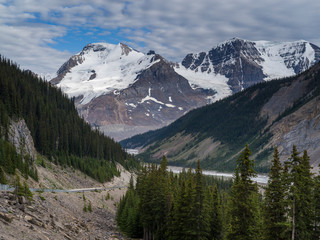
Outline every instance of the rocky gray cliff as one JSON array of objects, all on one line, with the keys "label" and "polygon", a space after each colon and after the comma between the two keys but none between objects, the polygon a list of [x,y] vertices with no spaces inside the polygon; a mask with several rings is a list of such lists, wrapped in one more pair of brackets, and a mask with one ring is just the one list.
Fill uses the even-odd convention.
[{"label": "rocky gray cliff", "polygon": [[23,156],[28,155],[34,160],[36,160],[37,156],[37,154],[31,134],[23,118],[19,120],[11,120],[10,124],[8,137],[10,142],[14,145],[17,150],[17,152]]},{"label": "rocky gray cliff", "polygon": [[123,139],[153,129],[157,129],[170,123],[192,109],[198,107],[202,106],[208,103],[208,98],[216,93],[212,90],[195,90],[191,88],[187,80],[175,72],[173,68],[159,55],[153,56],[160,61],[139,74],[136,81],[129,87],[116,93],[111,93],[100,96],[85,104],[81,104],[80,101],[76,102],[79,113],[89,122],[117,140]]},{"label": "rocky gray cliff", "polygon": [[[188,54],[183,60],[180,67],[192,71],[205,74],[212,74],[211,81],[215,81],[215,73],[227,77],[227,83],[232,91],[234,93],[246,88],[256,83],[271,79],[295,75],[309,68],[316,63],[320,61],[320,47],[306,41],[285,42],[250,41],[237,38],[233,38],[218,45],[207,52],[203,52],[196,54]],[[178,72],[183,75],[188,73],[186,73],[178,69]]]}]

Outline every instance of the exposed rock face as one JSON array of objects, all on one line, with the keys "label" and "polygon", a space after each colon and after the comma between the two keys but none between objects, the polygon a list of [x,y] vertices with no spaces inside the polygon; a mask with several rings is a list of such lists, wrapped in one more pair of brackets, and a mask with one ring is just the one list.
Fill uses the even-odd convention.
[{"label": "exposed rock face", "polygon": [[18,153],[24,156],[24,155],[28,155],[34,160],[36,159],[37,155],[33,140],[30,132],[24,120],[25,119],[21,119],[17,121],[11,120],[10,128],[9,133],[9,141],[14,145],[17,150]]},{"label": "exposed rock face", "polygon": [[[233,93],[237,92],[254,84],[265,80],[297,74],[307,69],[320,60],[320,48],[312,44],[305,41],[301,41],[284,43],[277,43],[262,41],[249,41],[237,38],[235,38],[219,44],[208,52],[202,52],[198,54],[188,54],[184,59],[181,64],[183,68],[196,72],[208,74],[219,74],[224,76],[228,79],[228,83]],[[215,76],[212,75],[212,81],[215,81]],[[183,75],[185,73],[178,71]]]},{"label": "exposed rock face", "polygon": [[58,86],[71,97],[75,97],[76,106],[81,116],[93,126],[97,127],[107,135],[119,140],[150,130],[160,128],[175,120],[191,109],[207,104],[211,98],[215,95],[215,91],[208,89],[192,89],[186,79],[175,72],[171,64],[153,51],[145,54],[136,51],[124,44],[112,45],[102,44],[89,44],[78,54],[74,56],[59,69],[57,78],[50,81]]},{"label": "exposed rock face", "polygon": [[275,124],[271,129],[273,136],[271,141],[272,145],[277,146],[280,153],[281,159],[287,159],[290,155],[292,150],[292,146],[295,145],[299,151],[307,150],[313,165],[318,166],[320,162],[319,156],[320,152],[320,97],[318,97],[303,106],[295,112],[291,114]]},{"label": "exposed rock face", "polygon": [[139,74],[137,81],[129,87],[116,93],[112,93],[100,96],[94,99],[87,104],[83,105],[79,102],[77,106],[80,114],[89,122],[95,126],[99,126],[104,132],[118,140],[153,129],[164,126],[180,117],[186,112],[193,108],[205,105],[208,102],[207,97],[216,94],[212,91],[193,90],[186,79],[177,74],[170,65],[159,56],[155,55],[160,61],[156,63],[149,68]]}]

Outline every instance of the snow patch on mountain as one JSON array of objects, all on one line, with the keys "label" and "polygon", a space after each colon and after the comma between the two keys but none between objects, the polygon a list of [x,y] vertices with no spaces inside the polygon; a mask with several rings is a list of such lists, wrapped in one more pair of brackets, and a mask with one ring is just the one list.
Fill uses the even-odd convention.
[{"label": "snow patch on mountain", "polygon": [[118,91],[126,88],[133,84],[141,71],[148,68],[160,60],[154,60],[154,55],[146,55],[131,48],[121,43],[117,45],[102,43],[88,44],[78,55],[81,59],[81,63],[71,69],[57,86],[62,88],[60,89],[70,97],[84,96],[83,97],[80,103],[85,104],[89,102],[94,98],[106,93],[114,92],[116,95]]},{"label": "snow patch on mountain", "polygon": [[210,97],[212,102],[213,102],[228,96],[232,94],[232,92],[230,89],[229,85],[227,84],[228,80],[228,78],[220,74],[210,73],[205,72],[203,73],[199,71],[198,72],[188,69],[187,70],[184,66],[180,65],[180,66],[174,68],[176,72],[185,78],[189,81],[190,85],[193,89],[201,88],[206,89],[212,89],[216,91],[216,93],[214,96]]},{"label": "snow patch on mountain", "polygon": [[208,97],[212,102],[230,95],[235,92],[240,91],[247,87],[259,82],[264,81],[291,76],[295,75],[309,68],[320,60],[320,49],[306,41],[302,40],[291,42],[252,41],[237,38],[234,38],[218,44],[218,45],[207,52],[188,54],[181,63],[174,65],[175,71],[187,79],[193,88],[213,89],[217,92],[216,96]]},{"label": "snow patch on mountain", "polygon": [[284,77],[292,76],[296,74],[293,67],[297,65],[301,62],[304,63],[304,71],[315,63],[315,51],[308,42],[301,40],[302,41],[289,42],[285,42],[277,43],[279,42],[259,41],[254,42],[264,61],[259,64],[262,66],[263,72],[268,76],[263,80],[269,80],[277,78]]}]

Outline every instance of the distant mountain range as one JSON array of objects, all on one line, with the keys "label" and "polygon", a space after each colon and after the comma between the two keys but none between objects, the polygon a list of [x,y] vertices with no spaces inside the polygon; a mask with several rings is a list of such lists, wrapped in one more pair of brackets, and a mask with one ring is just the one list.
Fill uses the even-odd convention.
[{"label": "distant mountain range", "polygon": [[171,165],[194,166],[197,160],[201,159],[201,164],[204,168],[227,171],[231,171],[235,168],[236,159],[247,142],[253,153],[253,157],[256,161],[255,167],[258,171],[265,172],[269,170],[269,161],[272,156],[274,147],[278,147],[282,161],[290,156],[293,144],[297,147],[299,151],[307,150],[313,165],[317,167],[320,161],[320,62],[314,66],[296,76],[260,83],[214,103],[191,111],[168,126],[161,129],[132,137],[121,142],[124,147],[141,149],[138,158],[145,161],[158,162],[165,154]]},{"label": "distant mountain range", "polygon": [[70,97],[74,97],[79,114],[93,126],[98,128],[108,135],[119,140],[150,130],[159,128],[167,125],[193,109],[216,101],[246,88],[256,83],[282,77],[294,75],[307,69],[320,60],[320,48],[305,41],[279,43],[260,41],[254,42],[235,38],[217,45],[209,51],[196,54],[188,54],[181,63],[172,63],[152,51],[146,54],[137,51],[122,43],[115,45],[104,43],[96,43],[85,46],[81,52],[73,56],[58,70],[57,77],[50,81],[59,87]]}]

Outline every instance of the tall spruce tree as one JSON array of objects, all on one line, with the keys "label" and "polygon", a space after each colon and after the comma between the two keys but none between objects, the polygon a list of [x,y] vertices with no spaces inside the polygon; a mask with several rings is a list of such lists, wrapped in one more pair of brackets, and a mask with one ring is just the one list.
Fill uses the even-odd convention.
[{"label": "tall spruce tree", "polygon": [[279,158],[279,154],[277,148],[275,148],[272,162],[271,163],[271,168],[269,174],[269,179],[268,184],[265,190],[264,215],[265,218],[264,222],[265,230],[264,234],[265,240],[283,240],[287,239],[285,233],[287,228],[286,217],[286,212],[284,198],[285,200],[285,185],[283,182],[283,170]]},{"label": "tall spruce tree", "polygon": [[7,184],[7,179],[5,175],[5,173],[2,167],[0,165],[0,184]]},{"label": "tall spruce tree", "polygon": [[187,233],[188,231],[188,220],[191,204],[190,197],[187,190],[187,183],[186,179],[183,179],[180,183],[177,195],[173,204],[173,213],[171,217],[172,217],[172,225],[168,227],[168,232],[167,234],[168,240],[191,239],[192,238],[189,238]]},{"label": "tall spruce tree", "polygon": [[217,184],[215,184],[214,187],[207,188],[207,197],[209,204],[209,209],[208,211],[209,215],[210,231],[210,235],[209,239],[218,240],[222,239],[222,224],[221,211],[221,207],[218,189]]},{"label": "tall spruce tree", "polygon": [[300,179],[301,183],[299,185],[299,201],[297,201],[296,209],[297,211],[297,217],[296,221],[297,225],[297,239],[302,239],[307,240],[312,239],[313,223],[313,207],[312,209],[313,203],[313,179],[311,171],[310,160],[306,150],[304,151],[301,163],[301,168]]},{"label": "tall spruce tree", "polygon": [[258,228],[256,221],[256,215],[258,211],[258,207],[256,203],[255,199],[258,193],[257,185],[253,183],[252,179],[256,174],[254,167],[254,160],[250,159],[251,152],[247,144],[237,160],[237,166],[235,172],[235,176],[234,183],[232,187],[230,195],[229,216],[228,228],[227,237],[228,240],[250,240],[257,239],[260,231]]},{"label": "tall spruce tree", "polygon": [[209,213],[209,208],[207,199],[205,197],[205,191],[204,187],[203,180],[202,170],[200,166],[200,161],[198,160],[194,178],[195,178],[195,197],[194,202],[192,207],[193,209],[193,216],[194,220],[195,220],[193,225],[194,229],[195,237],[194,239],[197,240],[208,239],[209,237],[210,228]]},{"label": "tall spruce tree", "polygon": [[303,157],[300,157],[297,148],[293,144],[292,153],[288,160],[287,165],[289,166],[288,181],[290,183],[288,192],[289,198],[289,209],[288,207],[291,223],[291,240],[308,240],[312,238],[312,191],[313,181],[312,177],[309,157],[306,151],[304,151]]},{"label": "tall spruce tree", "polygon": [[[313,226],[314,230],[313,235],[313,240],[319,240],[320,232],[320,175],[319,175],[315,177],[314,182],[314,220]],[[320,165],[319,166],[320,168]]]}]

